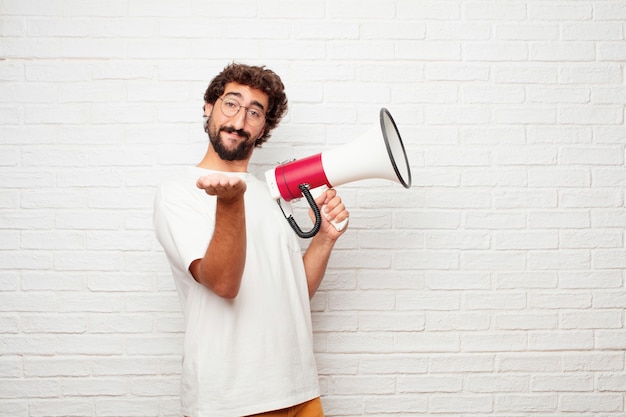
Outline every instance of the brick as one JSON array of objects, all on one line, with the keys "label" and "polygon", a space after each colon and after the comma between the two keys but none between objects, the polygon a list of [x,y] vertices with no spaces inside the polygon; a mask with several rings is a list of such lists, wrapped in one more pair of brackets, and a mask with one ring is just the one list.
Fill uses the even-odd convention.
[{"label": "brick", "polygon": [[541,168],[528,169],[528,185],[534,187],[558,187],[562,188],[567,187],[587,187],[591,186],[591,173],[588,169],[572,168],[562,168],[564,167],[554,168]]},{"label": "brick", "polygon": [[465,382],[469,392],[484,393],[506,393],[527,392],[529,384],[529,376],[501,375],[483,375],[471,375],[466,378]]},{"label": "brick", "polygon": [[505,23],[496,25],[495,30],[495,35],[496,39],[505,40],[543,41],[558,40],[559,38],[559,27],[552,23],[536,23],[515,24]]},{"label": "brick", "polygon": [[514,353],[498,353],[495,361],[497,370],[501,372],[517,372],[544,373],[561,372],[561,358],[562,354],[558,353],[534,352],[516,352]]},{"label": "brick", "polygon": [[555,3],[536,3],[528,4],[528,15],[530,19],[542,21],[546,20],[555,21],[566,20],[564,21],[581,20],[585,21],[593,18],[594,8],[591,4],[579,3],[557,2]]},{"label": "brick", "polygon": [[431,373],[443,373],[458,372],[477,373],[492,372],[494,369],[494,355],[488,354],[471,354],[445,355],[432,356],[429,360],[429,369]]},{"label": "brick", "polygon": [[584,23],[578,23],[564,24],[561,28],[561,39],[568,41],[597,41],[604,40],[608,41],[612,40],[615,41],[623,39],[623,33],[621,24],[610,22],[586,22]]},{"label": "brick", "polygon": [[84,333],[87,328],[87,319],[83,317],[59,316],[47,314],[34,316],[30,315],[22,318],[21,329],[23,333]]},{"label": "brick", "polygon": [[464,251],[461,255],[461,260],[460,265],[462,269],[470,271],[483,270],[497,270],[502,271],[523,270],[527,264],[526,255],[521,251],[513,251],[491,252],[474,250],[472,251]]},{"label": "brick", "polygon": [[391,394],[395,392],[396,380],[394,376],[338,376],[332,378],[333,393],[341,395],[372,394]]},{"label": "brick", "polygon": [[529,127],[527,136],[529,143],[535,144],[558,143],[572,144],[589,143],[592,141],[592,133],[590,128],[582,127],[573,127],[560,126],[556,127],[548,126],[539,126],[535,127]]},{"label": "brick", "polygon": [[460,307],[460,295],[448,292],[439,294],[436,299],[425,293],[415,293],[415,294],[404,292],[396,296],[396,309],[400,311],[406,310],[407,311],[416,310],[420,311],[429,310],[458,310]]},{"label": "brick", "polygon": [[443,64],[435,62],[427,62],[425,69],[425,79],[431,81],[485,81],[489,79],[489,66],[484,64],[470,63],[465,63],[461,64],[452,62]]},{"label": "brick", "polygon": [[502,229],[519,229],[525,227],[527,222],[525,213],[511,213],[499,211],[470,211],[465,215],[466,221],[466,227],[473,229],[497,230]]},{"label": "brick", "polygon": [[626,46],[621,42],[616,43],[612,42],[602,43],[598,45],[598,61],[622,61],[626,55]]},{"label": "brick", "polygon": [[29,401],[29,411],[28,415],[32,416],[43,417],[51,416],[52,417],[66,417],[88,415],[93,414],[94,410],[93,401],[90,399],[70,398],[72,399],[38,399]]},{"label": "brick", "polygon": [[554,293],[545,292],[543,293],[536,293],[529,295],[528,304],[529,308],[550,309],[565,309],[578,308],[582,309],[591,307],[591,297],[589,294],[581,293],[562,293],[564,292]]},{"label": "brick", "polygon": [[448,394],[446,395],[436,394],[430,396],[429,411],[433,413],[448,413],[453,414],[465,412],[480,413],[489,413],[493,411],[493,398],[489,395],[457,395]]},{"label": "brick", "polygon": [[394,351],[394,339],[392,335],[388,333],[379,333],[375,334],[369,333],[355,333],[342,332],[338,333],[332,333],[328,335],[328,352],[345,353],[388,353]]},{"label": "brick", "polygon": [[624,119],[623,109],[615,106],[603,105],[605,106],[583,107],[570,107],[558,109],[558,118],[559,122],[564,124],[587,125],[599,124],[600,125],[609,125],[622,124]]},{"label": "brick", "polygon": [[491,41],[487,42],[474,42],[463,45],[463,54],[464,58],[471,62],[504,62],[527,61],[529,57],[529,48],[525,43],[512,41]]},{"label": "brick", "polygon": [[458,352],[460,348],[460,337],[453,332],[448,334],[444,332],[433,332],[425,333],[400,333],[395,337],[394,344],[394,351],[408,353],[424,353],[428,352],[433,353],[441,353]]},{"label": "brick", "polygon": [[146,416],[157,416],[159,412],[158,409],[158,402],[151,398],[104,398],[96,398],[95,403],[96,415],[104,417],[123,417]]},{"label": "brick", "polygon": [[529,333],[528,338],[528,350],[550,351],[573,350],[590,350],[594,345],[592,331],[581,330],[579,331],[557,331],[543,332],[539,331]]},{"label": "brick", "polygon": [[359,359],[358,364],[358,369],[360,373],[367,374],[395,374],[406,375],[425,374],[429,368],[428,359],[418,355],[405,355],[366,355]]},{"label": "brick", "polygon": [[558,284],[557,272],[533,271],[526,271],[522,272],[502,272],[495,275],[495,287],[501,289],[532,288],[556,288]]},{"label": "brick", "polygon": [[598,390],[602,392],[622,392],[626,391],[626,374],[622,373],[616,374],[601,374],[598,378]]},{"label": "brick", "polygon": [[110,396],[119,396],[123,395],[128,391],[124,380],[109,378],[91,378],[73,377],[71,378],[66,378],[62,385],[62,391],[64,396],[76,396],[80,397],[87,396],[101,396],[105,397]]},{"label": "brick", "polygon": [[[93,374],[97,376],[121,376],[132,375],[136,376],[141,375],[155,375],[159,370],[158,358],[148,357],[97,357],[92,364]],[[180,361],[177,362],[180,366]]]},{"label": "brick", "polygon": [[24,363],[23,368],[25,377],[38,378],[61,377],[88,377],[91,373],[91,361],[88,360],[72,358],[72,359],[53,357],[54,358],[40,357],[30,357],[24,359]]},{"label": "brick", "polygon": [[178,396],[180,391],[180,379],[178,375],[171,377],[132,378],[130,392],[134,395],[141,397],[158,397],[160,398],[170,396]]},{"label": "brick", "polygon": [[[335,3],[326,7],[326,15],[332,18],[355,18],[359,19],[384,18],[390,18],[394,16],[396,11],[396,6],[392,3],[382,5],[375,1],[369,0],[363,1],[350,0],[340,3]],[[317,6],[315,10],[321,13],[321,7]],[[294,5],[293,9],[300,11],[302,10]],[[309,7],[313,8],[314,3]],[[302,15],[300,12],[298,15]]]},{"label": "brick", "polygon": [[14,400],[8,400],[0,399],[0,411],[8,415],[18,416],[19,415],[29,415],[29,401],[24,399]]},{"label": "brick", "polygon": [[603,372],[619,371],[623,369],[624,359],[620,352],[602,351],[592,351],[588,352],[579,352],[564,354],[562,361],[564,371],[573,372],[584,372],[605,371]]},{"label": "brick", "polygon": [[422,328],[428,331],[470,331],[487,330],[490,326],[490,318],[487,314],[481,313],[455,312],[430,312],[425,315],[425,326]]},{"label": "brick", "polygon": [[622,329],[618,330],[597,330],[595,336],[595,345],[597,349],[604,350],[622,350],[626,349],[626,338]]},{"label": "brick", "polygon": [[591,222],[588,213],[579,211],[570,211],[560,210],[544,211],[543,210],[529,213],[529,228],[551,228],[555,227],[560,228],[581,229],[590,227]]},{"label": "brick", "polygon": [[461,340],[461,344],[465,352],[476,352],[480,353],[491,352],[518,352],[528,349],[527,336],[518,332],[504,332],[500,333],[492,332],[489,333],[485,332],[475,333],[468,333],[463,336]]},{"label": "brick", "polygon": [[589,269],[591,261],[589,252],[584,250],[570,250],[568,251],[562,250],[558,252],[544,251],[537,251],[528,254],[528,267],[532,270],[566,270]]},{"label": "brick", "polygon": [[523,250],[546,249],[557,249],[559,246],[559,236],[557,232],[545,231],[502,231],[493,233],[493,248],[499,250]]},{"label": "brick", "polygon": [[563,83],[568,84],[608,84],[619,83],[622,79],[622,74],[619,67],[612,63],[604,63],[606,64],[586,65],[582,65],[575,68],[569,67],[565,67],[560,70],[560,78]]},{"label": "brick", "polygon": [[428,39],[439,40],[461,40],[484,41],[489,39],[491,35],[491,26],[484,22],[467,22],[455,20],[456,21],[438,21],[430,20],[426,26],[426,36]]},{"label": "brick", "polygon": [[619,412],[623,411],[623,394],[563,394],[560,400],[560,409],[566,412]]},{"label": "brick", "polygon": [[6,379],[0,380],[0,392],[2,393],[1,398],[6,399],[31,398],[53,398],[61,394],[61,385],[59,381],[31,378],[27,379]]},{"label": "brick", "polygon": [[402,393],[448,393],[461,392],[463,385],[463,378],[460,376],[446,376],[426,375],[424,376],[399,376],[397,383],[397,392]]},{"label": "brick", "polygon": [[397,15],[404,19],[412,19],[416,18],[423,19],[427,19],[436,21],[441,20],[460,20],[461,14],[461,9],[460,4],[453,2],[442,4],[440,2],[432,1],[416,2],[409,0],[400,0],[397,4]]},{"label": "brick", "polygon": [[529,46],[529,60],[539,62],[592,62],[595,58],[595,46],[593,42],[553,42],[538,42],[534,43]]},{"label": "brick", "polygon": [[605,189],[600,189],[588,191],[588,189],[570,189],[560,193],[561,206],[567,208],[567,207],[571,208],[575,207],[580,209],[583,208],[606,208],[619,207],[623,205],[623,197],[620,195]]},{"label": "brick", "polygon": [[410,395],[400,395],[396,394],[390,395],[377,395],[366,397],[363,403],[363,410],[367,413],[398,413],[413,414],[417,412],[421,412],[426,413],[428,408],[427,403],[427,399],[420,396]]},{"label": "brick", "polygon": [[384,294],[372,292],[356,292],[352,291],[347,293],[336,292],[328,295],[328,306],[331,311],[356,310],[372,310],[377,311],[392,310],[394,303],[394,296],[392,293]]},{"label": "brick", "polygon": [[562,314],[560,318],[560,327],[564,329],[618,329],[623,328],[623,324],[622,315],[620,310],[604,310],[591,313],[587,312],[567,312]]},{"label": "brick", "polygon": [[425,326],[425,320],[423,314],[413,314],[405,312],[397,313],[377,313],[360,313],[358,319],[358,330],[363,331],[402,331],[407,332],[424,330]]},{"label": "brick", "polygon": [[535,394],[531,395],[527,394],[509,394],[496,397],[494,408],[496,412],[539,412],[548,413],[557,411],[559,402],[557,394]]},{"label": "brick", "polygon": [[573,231],[564,231],[560,236],[560,244],[562,248],[567,249],[600,248],[610,249],[613,248],[619,248],[623,246],[623,237],[619,231],[588,231],[577,230]]},{"label": "brick", "polygon": [[542,314],[526,313],[520,314],[501,314],[496,317],[495,322],[495,328],[502,330],[520,330],[543,329],[557,329],[559,320],[557,314],[548,314],[544,313]]},{"label": "brick", "polygon": [[550,103],[562,103],[585,104],[590,102],[592,93],[588,87],[573,88],[573,86],[563,87],[546,87],[542,86],[534,87],[530,86],[527,90],[527,95],[529,102],[536,103],[541,103],[545,104]]}]

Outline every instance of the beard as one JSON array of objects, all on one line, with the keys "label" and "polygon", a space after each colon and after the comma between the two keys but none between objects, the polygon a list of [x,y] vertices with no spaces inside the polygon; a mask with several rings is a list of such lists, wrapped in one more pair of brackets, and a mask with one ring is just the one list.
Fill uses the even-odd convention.
[{"label": "beard", "polygon": [[[237,130],[230,126],[224,126],[220,128],[216,126],[210,126],[211,118],[207,119],[205,127],[205,130],[208,134],[210,142],[217,154],[222,160],[231,161],[245,160],[249,158],[255,146],[255,141],[250,141],[250,134],[243,129]],[[235,148],[230,149],[225,146],[221,136],[221,132],[234,133],[245,140],[238,144]]]}]

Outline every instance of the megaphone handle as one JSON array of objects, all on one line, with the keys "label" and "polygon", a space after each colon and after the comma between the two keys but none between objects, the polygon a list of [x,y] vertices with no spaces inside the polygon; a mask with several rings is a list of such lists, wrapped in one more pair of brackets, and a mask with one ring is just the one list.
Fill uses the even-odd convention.
[{"label": "megaphone handle", "polygon": [[[337,231],[342,231],[345,227],[347,224],[349,220],[347,217],[345,220],[339,221],[333,220],[329,222],[335,227]],[[323,185],[312,190],[315,195],[315,197],[317,197],[327,190],[329,190],[327,186]],[[322,205],[322,211],[324,212],[326,205]]]},{"label": "megaphone handle", "polygon": [[[314,214],[315,218],[315,223],[312,229],[307,232],[301,230],[297,223],[293,217],[293,215],[285,216],[288,222],[294,231],[299,237],[304,238],[310,238],[314,236],[319,232],[321,225],[321,215],[320,210],[317,205],[309,190],[309,186],[306,184],[300,184],[299,187],[303,195],[306,199],[310,206]],[[280,207],[280,200],[277,201]],[[282,211],[282,205],[281,208]]]}]

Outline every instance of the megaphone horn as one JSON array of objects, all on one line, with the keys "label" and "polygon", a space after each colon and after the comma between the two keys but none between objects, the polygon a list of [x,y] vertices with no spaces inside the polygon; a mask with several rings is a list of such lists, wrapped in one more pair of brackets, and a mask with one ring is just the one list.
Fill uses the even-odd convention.
[{"label": "megaphone horn", "polygon": [[[308,196],[306,190],[324,186],[333,187],[355,181],[371,178],[388,179],[399,183],[406,188],[411,187],[411,175],[409,163],[401,137],[396,125],[389,111],[385,108],[381,108],[379,115],[379,124],[372,127],[366,134],[355,140],[337,148],[325,151],[321,153],[280,165],[273,169],[266,171],[265,176],[272,197],[277,200],[281,198],[288,201],[305,196],[313,208],[312,197]],[[310,236],[302,236],[300,231],[293,228],[301,237],[311,237],[316,234],[317,230]],[[382,131],[383,142],[379,139]]]}]

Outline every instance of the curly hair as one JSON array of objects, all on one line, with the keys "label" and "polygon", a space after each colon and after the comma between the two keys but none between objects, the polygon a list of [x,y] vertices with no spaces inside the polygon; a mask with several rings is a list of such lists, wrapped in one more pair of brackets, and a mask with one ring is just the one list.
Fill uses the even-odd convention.
[{"label": "curly hair", "polygon": [[215,77],[210,83],[204,94],[204,98],[205,102],[214,105],[218,98],[222,96],[224,92],[226,84],[233,82],[259,90],[267,94],[269,101],[269,105],[266,114],[265,127],[264,134],[256,141],[255,146],[259,147],[269,139],[270,133],[278,124],[287,110],[288,101],[284,89],[284,84],[277,74],[263,66],[251,66],[243,64],[231,63],[224,68],[222,72]]}]

